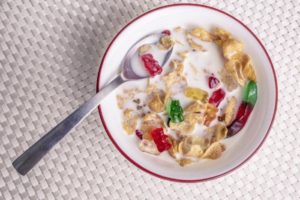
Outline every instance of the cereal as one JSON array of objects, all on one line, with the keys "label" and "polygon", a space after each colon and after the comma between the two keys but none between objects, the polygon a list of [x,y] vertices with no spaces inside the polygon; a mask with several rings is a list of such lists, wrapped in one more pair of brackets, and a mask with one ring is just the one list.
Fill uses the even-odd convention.
[{"label": "cereal", "polygon": [[164,126],[164,122],[163,121],[159,115],[155,113],[150,113],[146,114],[143,118],[142,124],[141,127],[140,131],[141,130],[144,134],[146,137],[147,133],[148,133],[154,128],[158,127],[162,127]]},{"label": "cereal", "polygon": [[185,44],[179,40],[175,40],[175,43],[180,45],[183,46]]},{"label": "cereal", "polygon": [[165,50],[167,50],[173,47],[174,43],[175,43],[171,36],[167,35],[165,35],[160,38],[160,43],[159,43],[161,48]]},{"label": "cereal", "polygon": [[184,67],[184,65],[182,61],[177,60],[173,59],[175,60],[171,60],[170,65],[177,74],[181,76],[183,75]]},{"label": "cereal", "polygon": [[125,111],[124,109],[123,116],[123,126],[124,130],[128,133],[126,134],[133,134],[136,129],[138,117],[137,115],[134,111],[130,109],[126,109]]},{"label": "cereal", "polygon": [[[179,142],[179,143],[177,148],[179,153],[185,157],[189,160],[188,164],[191,164],[193,161],[190,159],[187,158],[196,158],[200,159],[203,155],[207,148],[209,147],[210,143],[208,139],[206,138],[201,137],[197,136],[189,136],[184,138]],[[179,162],[182,162],[180,158]]]},{"label": "cereal", "polygon": [[164,105],[164,99],[165,95],[163,91],[156,91],[152,93],[149,99],[148,105],[150,109],[151,110],[158,113],[163,111],[165,106]]},{"label": "cereal", "polygon": [[227,68],[222,68],[220,72],[221,80],[224,84],[227,90],[230,91],[231,91],[237,88],[238,86],[238,84],[233,74],[232,76],[232,73],[228,72],[229,71],[225,69]]},{"label": "cereal", "polygon": [[225,41],[224,41],[222,45],[223,53],[225,58],[229,59],[233,57],[235,55],[239,53],[243,52],[244,48],[244,45],[240,42],[236,40],[232,39],[230,39]]},{"label": "cereal", "polygon": [[195,119],[198,124],[202,124],[204,123],[205,109],[205,104],[202,103],[198,101],[194,101],[188,105],[184,110],[184,111],[187,115],[188,113],[191,118]]},{"label": "cereal", "polygon": [[236,97],[233,96],[228,102],[225,108],[224,116],[225,115],[224,121],[226,125],[227,125],[231,124],[232,120],[233,120],[236,109],[237,104],[237,100]]},{"label": "cereal", "polygon": [[237,82],[242,86],[244,86],[247,80],[251,80],[255,81],[256,80],[256,76],[253,67],[253,65],[249,56],[243,53],[237,53],[237,54],[233,56],[228,60],[225,62],[225,66],[226,70],[232,74]]},{"label": "cereal", "polygon": [[142,139],[139,144],[139,148],[141,151],[155,155],[159,155],[160,153],[157,148],[154,142],[149,140]]},{"label": "cereal", "polygon": [[150,79],[148,79],[148,85],[147,83],[146,93],[149,94],[150,94],[157,90],[157,85],[153,84],[150,83]]},{"label": "cereal", "polygon": [[212,35],[214,42],[220,46],[222,46],[224,42],[232,38],[231,34],[223,29],[219,28],[215,28],[212,33]]},{"label": "cereal", "polygon": [[205,104],[202,103],[198,101],[194,101],[192,102],[183,110],[187,113],[203,113],[205,109]]},{"label": "cereal", "polygon": [[180,33],[178,32],[183,32],[184,29],[182,27],[178,26],[179,27],[175,27],[174,30],[175,32]]},{"label": "cereal", "polygon": [[122,95],[118,95],[116,96],[117,100],[117,104],[119,109],[123,109],[124,108],[125,100],[123,96]]},{"label": "cereal", "polygon": [[243,60],[239,57],[235,56],[233,57],[225,63],[225,67],[228,72],[231,73],[237,82],[238,83],[242,86],[245,84],[246,80],[243,73]]},{"label": "cereal", "polygon": [[182,153],[183,155],[191,157],[198,157],[198,158],[202,156],[205,150],[209,144],[209,141],[203,138],[202,138],[195,136],[188,136],[190,137],[186,137],[179,143],[178,150],[178,151]]},{"label": "cereal", "polygon": [[183,167],[187,165],[192,163],[193,161],[191,159],[183,158],[182,159],[176,160],[179,165]]},{"label": "cereal", "polygon": [[176,155],[178,152],[178,142],[174,137],[170,136],[169,135],[169,139],[172,146],[168,151],[168,152],[172,157],[176,159]]},{"label": "cereal", "polygon": [[253,65],[250,59],[249,59],[247,63],[244,65],[243,70],[244,77],[250,80],[256,81],[256,76],[255,72],[253,68]]},{"label": "cereal", "polygon": [[185,60],[188,56],[188,51],[181,51],[183,52],[178,52],[177,55],[183,60]]},{"label": "cereal", "polygon": [[206,129],[207,134],[210,134],[211,136],[211,143],[217,142],[221,140],[226,138],[228,130],[227,130],[226,126],[225,126],[222,124],[217,124],[213,126]]},{"label": "cereal", "polygon": [[186,88],[187,84],[187,82],[186,78],[183,74],[183,64],[179,62],[175,61],[172,61],[171,64],[173,70],[162,77],[162,79],[165,85],[167,94],[168,93],[170,93],[170,95],[182,92]]},{"label": "cereal", "polygon": [[[182,167],[204,159],[214,160],[219,158],[225,150],[225,145],[220,143],[233,134],[237,133],[242,127],[237,128],[232,126],[240,118],[248,117],[256,101],[257,96],[256,76],[251,58],[246,54],[243,43],[234,38],[232,34],[221,28],[215,28],[210,32],[200,27],[185,29],[180,26],[173,29],[174,33],[164,31],[157,45],[158,49],[154,49],[153,45],[145,44],[138,49],[140,58],[155,50],[163,52],[174,47],[174,55],[167,66],[155,77],[148,78],[147,86],[143,89],[134,88],[125,90],[116,96],[118,106],[123,112],[123,128],[126,133],[131,134],[138,130],[139,142],[138,146],[141,151],[154,155],[159,155],[162,151],[167,151],[170,157]],[[213,66],[208,62],[205,66],[196,60],[209,54],[211,43],[215,43],[222,53],[224,64],[216,74]],[[248,91],[255,91],[247,96],[243,95],[242,102],[237,110],[238,99],[230,91],[248,86]],[[201,44],[207,46],[208,53],[203,54],[197,53],[206,51]],[[207,85],[200,85],[204,80]],[[183,36],[187,41],[181,41]],[[221,102],[225,98],[228,102]],[[248,102],[253,102],[249,107]],[[192,80],[188,75],[192,74]],[[201,79],[204,75],[206,79]]]},{"label": "cereal", "polygon": [[209,126],[209,125],[211,122],[212,121],[216,118],[218,110],[218,109],[215,105],[208,103],[206,103],[205,106],[204,120],[204,124],[205,126]]},{"label": "cereal", "polygon": [[213,39],[211,34],[202,28],[195,28],[189,33],[194,36],[201,40],[209,42],[211,42]]},{"label": "cereal", "polygon": [[138,51],[139,51],[139,55],[142,55],[150,51],[151,47],[151,45],[147,44],[145,44],[141,46]]},{"label": "cereal", "polygon": [[210,159],[214,160],[219,158],[222,154],[223,151],[225,151],[225,146],[222,144],[218,142],[213,143],[208,149],[207,149],[202,157],[202,158],[206,159]]},{"label": "cereal", "polygon": [[192,38],[188,37],[187,40],[188,43],[193,50],[198,51],[204,52],[205,50],[203,46],[199,44],[196,43]]},{"label": "cereal", "polygon": [[197,118],[196,120],[193,116],[194,115],[188,114],[186,116],[185,114],[184,120],[183,122],[177,123],[170,122],[170,129],[175,130],[177,134],[179,137],[183,137],[192,134],[192,132],[194,129],[197,122]]},{"label": "cereal", "polygon": [[144,92],[144,91],[138,88],[134,88],[130,89],[125,89],[122,94],[119,94],[116,96],[117,100],[117,104],[120,109],[124,109],[126,103],[131,100],[134,99],[137,94]]}]

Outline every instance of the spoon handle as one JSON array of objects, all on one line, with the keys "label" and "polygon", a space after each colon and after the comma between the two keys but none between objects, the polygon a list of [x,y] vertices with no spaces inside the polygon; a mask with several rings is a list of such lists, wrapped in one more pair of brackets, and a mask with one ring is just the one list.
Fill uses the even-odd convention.
[{"label": "spoon handle", "polygon": [[94,96],[83,104],[67,117],[51,130],[28,149],[13,162],[13,165],[18,172],[22,175],[24,175],[34,167],[44,155],[46,155],[49,150],[57,143],[71,130],[77,125],[96,108],[104,97],[120,85],[125,82],[125,81],[120,74],[109,83]]}]

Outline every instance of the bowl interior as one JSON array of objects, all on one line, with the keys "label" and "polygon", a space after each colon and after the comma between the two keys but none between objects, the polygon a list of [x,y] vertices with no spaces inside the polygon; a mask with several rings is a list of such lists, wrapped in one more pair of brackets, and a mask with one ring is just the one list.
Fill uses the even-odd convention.
[{"label": "bowl interior", "polygon": [[122,112],[117,108],[116,95],[117,91],[126,87],[139,84],[140,85],[146,84],[145,80],[126,83],[108,96],[101,104],[102,118],[102,122],[106,127],[110,136],[114,142],[123,152],[128,157],[144,169],[156,175],[175,180],[188,181],[202,180],[221,175],[235,168],[249,158],[257,149],[263,141],[270,127],[275,112],[277,97],[275,74],[273,72],[271,63],[268,58],[267,54],[256,38],[240,23],[224,13],[206,7],[187,5],[179,5],[159,9],[151,12],[137,19],[123,30],[114,41],[108,51],[103,61],[98,87],[104,84],[115,75],[119,68],[121,62],[129,47],[140,38],[147,34],[158,30],[171,29],[177,26],[182,25],[186,27],[200,26],[208,30],[214,27],[221,27],[231,32],[234,36],[245,44],[245,52],[251,56],[256,70],[258,86],[258,99],[254,109],[246,125],[240,133],[234,137],[225,140],[226,150],[220,159],[213,161],[206,160],[186,167],[181,167],[165,153],[158,157],[151,156],[140,151],[137,144],[138,140],[134,135],[129,136],[122,130]]}]

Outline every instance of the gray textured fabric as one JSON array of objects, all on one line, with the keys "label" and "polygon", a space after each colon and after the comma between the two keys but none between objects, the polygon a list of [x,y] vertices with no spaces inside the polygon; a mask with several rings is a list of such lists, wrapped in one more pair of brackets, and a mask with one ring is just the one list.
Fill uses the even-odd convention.
[{"label": "gray textured fabric", "polygon": [[279,91],[279,102],[277,116],[271,132],[266,142],[256,155],[242,167],[227,176],[209,182],[193,184],[183,184],[164,181],[144,173],[129,162],[117,151],[104,132],[96,111],[48,154],[28,175],[23,177],[17,174],[11,164],[14,159],[71,111],[95,93],[96,77],[100,59],[108,43],[121,27],[131,19],[146,11],[155,7],[176,2],[171,0],[157,0],[153,1],[123,0],[100,1],[92,0],[30,0],[0,0],[0,169],[0,199],[121,199],[219,199],[300,199],[300,125],[300,92],[299,88],[300,74],[300,4],[298,0],[222,1],[211,1],[205,0],[196,2],[216,7],[230,13],[244,22],[255,32],[265,45],[274,63],[278,77]]}]

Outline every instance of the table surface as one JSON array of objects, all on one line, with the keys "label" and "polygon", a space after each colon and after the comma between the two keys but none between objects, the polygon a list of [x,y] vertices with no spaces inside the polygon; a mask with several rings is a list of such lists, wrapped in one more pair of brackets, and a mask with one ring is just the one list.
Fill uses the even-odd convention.
[{"label": "table surface", "polygon": [[59,144],[26,176],[20,176],[11,165],[12,161],[77,106],[95,94],[96,77],[100,59],[113,36],[131,19],[150,9],[163,5],[179,2],[171,0],[157,0],[153,1],[123,0],[100,1],[88,0],[51,0],[43,1],[33,0],[29,1],[1,0],[0,5],[0,173],[0,199],[124,199],[256,199],[300,199],[300,92],[299,88],[300,74],[300,0],[259,0],[235,1],[231,0],[213,1],[205,0],[196,2],[218,8],[230,13],[240,19],[256,33],[266,47],[273,61],[278,78],[279,100],[277,116],[267,141],[253,158],[240,168],[226,176],[208,182],[192,184],[184,184],[165,181],[149,175],[138,169],[128,161],[118,152],[104,132],[97,111],[93,112],[88,118]]}]

